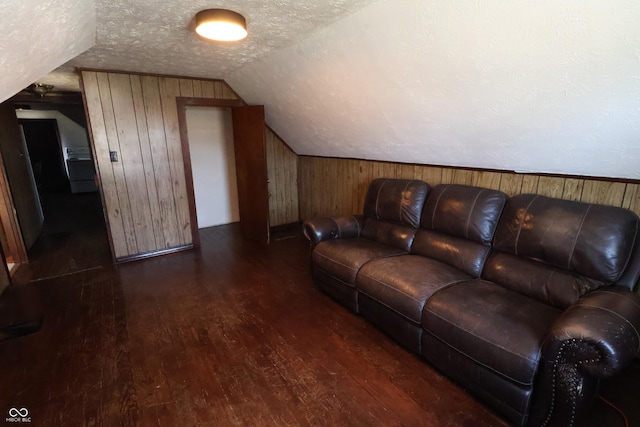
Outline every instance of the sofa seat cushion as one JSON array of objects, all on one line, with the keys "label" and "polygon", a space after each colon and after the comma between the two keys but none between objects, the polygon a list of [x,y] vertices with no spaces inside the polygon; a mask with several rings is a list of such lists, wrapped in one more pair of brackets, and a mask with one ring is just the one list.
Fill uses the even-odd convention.
[{"label": "sofa seat cushion", "polygon": [[401,249],[383,244],[375,241],[364,238],[346,239],[330,240],[319,243],[314,249],[312,256],[312,261],[315,267],[336,278],[350,286],[355,286],[356,274],[362,266],[371,260],[377,258],[399,255],[407,253]]},{"label": "sofa seat cushion", "polygon": [[[542,343],[552,324],[561,314],[560,310],[487,281],[479,279],[470,281],[451,286],[436,293],[426,303],[422,316],[422,324],[425,331],[422,350],[424,356],[429,358],[428,337],[444,342],[454,351],[464,355],[471,363],[478,364],[522,386],[531,386],[540,360]],[[461,369],[461,367],[449,366],[440,368],[446,371]]]},{"label": "sofa seat cushion", "polygon": [[[373,260],[362,267],[356,278],[356,286],[359,292],[366,295],[399,314],[416,325],[420,324],[425,301],[438,290],[455,283],[470,280],[470,276],[442,262],[421,256],[415,255],[405,255]],[[367,313],[362,313],[365,317]]]}]

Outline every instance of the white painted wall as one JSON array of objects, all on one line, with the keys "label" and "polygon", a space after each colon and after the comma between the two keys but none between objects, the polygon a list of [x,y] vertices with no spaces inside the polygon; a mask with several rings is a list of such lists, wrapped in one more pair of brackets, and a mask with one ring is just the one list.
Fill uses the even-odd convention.
[{"label": "white painted wall", "polygon": [[95,44],[96,30],[96,9],[94,0],[28,0],[20,1],[2,0],[0,4],[0,21],[2,25],[2,36],[0,40],[0,103],[61,65],[88,49]]},{"label": "white painted wall", "polygon": [[232,122],[230,109],[211,107],[186,107],[186,113],[187,127],[195,196],[197,220],[199,228],[231,223],[239,221],[239,215]]},{"label": "white painted wall", "polygon": [[248,103],[266,104],[266,120],[297,154],[341,157],[549,173],[640,179],[640,1],[630,0],[453,1],[385,0],[372,4],[291,46],[246,65],[226,79]]}]

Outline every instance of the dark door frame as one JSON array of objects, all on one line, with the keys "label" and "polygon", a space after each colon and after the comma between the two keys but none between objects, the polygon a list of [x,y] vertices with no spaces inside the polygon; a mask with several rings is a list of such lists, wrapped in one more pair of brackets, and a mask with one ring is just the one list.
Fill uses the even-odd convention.
[{"label": "dark door frame", "polygon": [[232,108],[246,105],[242,100],[233,100],[187,97],[177,97],[176,100],[178,112],[178,120],[184,168],[187,191],[187,196],[190,218],[192,241],[194,247],[200,247],[200,241],[196,210],[192,167],[188,141],[186,114],[186,106]]},{"label": "dark door frame", "polygon": [[[2,166],[12,198],[12,206],[17,216],[17,224],[18,228],[15,232],[20,234],[18,245],[24,246],[25,255],[21,263],[28,262],[26,254],[42,230],[42,221],[38,209],[39,197],[37,191],[33,186],[33,176],[31,172],[31,165],[28,164],[26,146],[23,146],[23,136],[15,109],[10,102],[4,102],[1,107],[2,125],[1,140],[3,162]],[[5,229],[5,234],[10,231]],[[4,223],[5,227],[9,225]]]}]

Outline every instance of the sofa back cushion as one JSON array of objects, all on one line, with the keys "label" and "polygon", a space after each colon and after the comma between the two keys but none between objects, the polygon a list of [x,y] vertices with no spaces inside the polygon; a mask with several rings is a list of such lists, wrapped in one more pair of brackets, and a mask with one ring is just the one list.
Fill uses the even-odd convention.
[{"label": "sofa back cushion", "polygon": [[364,209],[364,218],[371,219],[381,220],[417,228],[419,224],[423,206],[431,187],[427,183],[417,180],[401,179],[379,178],[372,181],[365,196]]},{"label": "sofa back cushion", "polygon": [[479,277],[490,250],[490,245],[501,213],[508,196],[500,191],[484,188],[453,184],[442,184],[435,187],[429,196],[422,213],[421,226],[415,238],[410,252],[439,260],[459,269],[474,277]]},{"label": "sofa back cushion", "polygon": [[631,256],[640,224],[638,216],[631,211],[617,207],[550,198],[545,196],[525,194],[512,197],[507,203],[495,234],[493,246],[496,251],[487,264],[483,277],[490,280],[553,305],[565,307],[574,303],[584,294],[596,288],[616,282],[623,274]]},{"label": "sofa back cushion", "polygon": [[379,178],[372,181],[365,196],[364,213],[365,222],[362,233],[363,237],[404,249],[408,251],[415,235],[416,230],[419,224],[424,203],[431,188],[427,183],[418,180]]}]

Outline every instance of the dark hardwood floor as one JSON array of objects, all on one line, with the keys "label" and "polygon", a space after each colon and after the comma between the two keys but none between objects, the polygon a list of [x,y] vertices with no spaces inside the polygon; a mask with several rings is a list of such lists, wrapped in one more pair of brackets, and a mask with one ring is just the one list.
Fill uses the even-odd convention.
[{"label": "dark hardwood floor", "polygon": [[[0,420],[6,418],[9,408],[28,408],[31,425],[60,426],[88,425],[193,426],[261,425],[270,426],[324,425],[387,426],[506,426],[500,418],[414,355],[405,351],[361,318],[353,315],[314,288],[309,274],[308,245],[299,237],[275,240],[267,249],[241,240],[237,224],[201,230],[202,248],[113,267],[103,223],[84,216],[101,208],[86,199],[83,215],[62,225],[51,226],[32,250],[32,264],[17,274],[18,287],[32,298],[23,305],[39,309],[45,319],[40,332],[0,342]],[[640,411],[637,406],[640,373],[637,364],[615,381],[604,385],[602,394],[624,410],[632,425],[640,425]],[[624,426],[621,416],[598,399],[590,415],[588,426]]]},{"label": "dark hardwood floor", "polygon": [[90,269],[99,269],[112,264],[100,199],[98,193],[56,193],[42,195],[42,205],[45,218],[42,233],[28,254],[30,263],[19,268],[14,277],[15,283],[27,283],[41,280],[45,280]]}]

